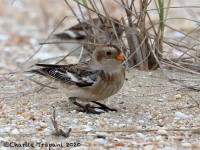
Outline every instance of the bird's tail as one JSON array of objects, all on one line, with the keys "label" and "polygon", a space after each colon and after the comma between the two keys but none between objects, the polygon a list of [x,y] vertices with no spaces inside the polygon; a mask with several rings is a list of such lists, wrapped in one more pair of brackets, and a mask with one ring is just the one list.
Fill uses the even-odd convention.
[{"label": "bird's tail", "polygon": [[29,74],[33,74],[44,75],[44,73],[41,73],[43,72],[39,69],[32,69],[34,70],[29,70],[24,72],[26,75],[26,73]]}]

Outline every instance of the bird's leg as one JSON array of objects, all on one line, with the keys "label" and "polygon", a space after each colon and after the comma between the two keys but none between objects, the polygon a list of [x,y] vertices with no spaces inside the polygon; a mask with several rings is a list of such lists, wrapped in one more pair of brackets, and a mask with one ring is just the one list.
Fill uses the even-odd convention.
[{"label": "bird's leg", "polygon": [[71,102],[75,105],[79,107],[85,112],[91,114],[99,114],[102,112],[98,112],[94,110],[95,109],[89,106],[88,105],[84,106],[81,104],[77,102],[76,103],[76,98],[74,97],[69,97],[70,102]]},{"label": "bird's leg", "polygon": [[91,101],[94,103],[100,106],[101,107],[92,107],[95,108],[101,109],[107,112],[110,111],[118,111],[116,109],[110,108],[103,104],[96,101]]}]

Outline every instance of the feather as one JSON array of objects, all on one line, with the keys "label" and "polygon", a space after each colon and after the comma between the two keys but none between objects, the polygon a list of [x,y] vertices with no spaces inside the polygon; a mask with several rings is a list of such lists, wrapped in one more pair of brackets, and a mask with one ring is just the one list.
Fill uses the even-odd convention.
[{"label": "feather", "polygon": [[95,82],[96,80],[97,82],[98,75],[100,71],[95,71],[89,70],[83,67],[85,65],[60,65],[42,64],[35,64],[44,68],[34,69],[26,72],[33,73],[35,73],[41,75],[53,78],[58,81],[65,82],[65,83],[74,84],[80,87],[92,86]]}]

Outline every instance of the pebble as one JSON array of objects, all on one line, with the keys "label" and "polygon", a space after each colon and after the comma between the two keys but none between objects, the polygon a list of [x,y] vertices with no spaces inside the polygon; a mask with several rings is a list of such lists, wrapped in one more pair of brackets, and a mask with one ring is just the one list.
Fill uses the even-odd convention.
[{"label": "pebble", "polygon": [[129,135],[124,136],[127,138],[125,139],[131,139],[135,136],[131,134]]},{"label": "pebble", "polygon": [[182,147],[187,148],[191,148],[192,146],[192,144],[188,143],[184,143],[183,142]]},{"label": "pebble", "polygon": [[175,115],[176,116],[182,119],[187,119],[189,116],[181,112],[176,112]]},{"label": "pebble", "polygon": [[49,125],[45,124],[47,123],[41,122],[39,124],[40,127],[45,128]]},{"label": "pebble", "polygon": [[180,99],[182,97],[181,94],[178,94],[173,97],[176,99]]},{"label": "pebble", "polygon": [[123,124],[119,124],[120,129],[121,127],[125,127],[127,125]]},{"label": "pebble", "polygon": [[13,129],[12,132],[12,134],[19,134],[20,133],[18,129]]},{"label": "pebble", "polygon": [[4,130],[4,132],[10,132],[11,128],[12,127],[5,127]]},{"label": "pebble", "polygon": [[92,122],[88,122],[87,125],[92,125],[93,123]]},{"label": "pebble", "polygon": [[153,145],[146,145],[143,150],[154,150],[155,148],[155,146]]},{"label": "pebble", "polygon": [[160,135],[158,136],[156,136],[156,141],[161,141],[162,140],[162,136]]},{"label": "pebble", "polygon": [[128,119],[127,121],[128,123],[132,123],[134,121],[132,119]]},{"label": "pebble", "polygon": [[112,147],[113,149],[114,145],[113,143],[109,143],[106,145],[107,149],[111,148],[109,149],[111,150]]},{"label": "pebble", "polygon": [[163,129],[159,129],[157,132],[157,134],[165,136],[169,134],[168,133],[167,131]]},{"label": "pebble", "polygon": [[51,135],[52,134],[52,130],[48,129],[50,128],[46,128],[42,131],[44,131],[45,135]]},{"label": "pebble", "polygon": [[144,134],[140,133],[136,133],[137,136],[141,138],[145,138],[146,136]]},{"label": "pebble", "polygon": [[14,61],[18,64],[21,64],[25,62],[26,60],[22,58],[19,58]]},{"label": "pebble", "polygon": [[116,127],[119,125],[116,123],[114,123],[113,126]]},{"label": "pebble", "polygon": [[196,147],[200,149],[200,139],[199,141],[195,143]]},{"label": "pebble", "polygon": [[90,126],[86,125],[83,125],[84,131],[89,131],[93,130]]},{"label": "pebble", "polygon": [[120,142],[121,141],[117,141],[115,144],[115,146],[124,146],[124,143]]},{"label": "pebble", "polygon": [[8,141],[4,138],[0,137],[0,142],[6,142]]},{"label": "pebble", "polygon": [[71,113],[74,114],[78,111],[75,110],[72,110]]},{"label": "pebble", "polygon": [[143,120],[138,120],[138,123],[143,124],[146,122]]},{"label": "pebble", "polygon": [[72,122],[74,123],[78,123],[78,119],[73,119]]},{"label": "pebble", "polygon": [[106,140],[102,138],[96,138],[96,140],[95,138],[93,142],[101,144],[104,144],[102,145],[106,144]]}]

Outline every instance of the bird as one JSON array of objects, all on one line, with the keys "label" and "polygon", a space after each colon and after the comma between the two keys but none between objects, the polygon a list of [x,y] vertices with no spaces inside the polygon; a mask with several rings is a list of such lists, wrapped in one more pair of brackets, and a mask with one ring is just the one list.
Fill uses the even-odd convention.
[{"label": "bird", "polygon": [[[79,49],[72,53],[76,56],[79,56],[80,52],[79,50],[83,50],[83,53],[82,60],[84,60],[90,56],[97,45],[101,45],[110,44],[115,45],[119,44],[119,40],[121,39],[123,32],[123,27],[119,24],[121,24],[119,20],[113,17],[100,17],[98,18],[94,18],[80,22],[77,24],[64,30],[63,32],[53,34],[50,39],[49,42],[59,43],[56,45],[60,48],[64,50],[73,48],[74,49]],[[68,43],[67,44],[63,44],[64,41]],[[60,45],[59,42],[62,42]]]},{"label": "bird", "polygon": [[[115,94],[121,89],[124,83],[125,77],[125,70],[122,64],[125,58],[122,54],[120,49],[115,45],[105,45],[101,46],[97,46],[92,54],[90,61],[86,62],[80,62],[77,64],[64,65],[42,64],[36,64],[39,68],[28,71],[30,73],[35,73],[46,77],[51,79],[55,81],[55,86],[68,96],[69,101],[81,108],[82,111],[87,113],[100,114],[101,112],[96,111],[95,108],[101,109],[106,112],[111,111],[116,111],[116,109],[110,108],[103,104],[97,101],[102,101]],[[89,105],[83,105],[77,102],[77,100],[87,102],[91,102],[96,104],[101,107],[93,107]]]},{"label": "bird", "polygon": [[[108,18],[104,18],[100,17],[99,18],[95,18],[81,22],[67,29],[60,33],[53,34],[53,37],[64,40],[73,40],[73,39],[81,41],[82,40],[86,40],[94,43],[103,44],[115,44],[111,42],[118,42],[114,40],[116,40],[116,36],[120,37],[122,36],[123,30],[120,25],[120,21],[117,19],[112,17]],[[116,31],[116,35],[115,34]]]}]

